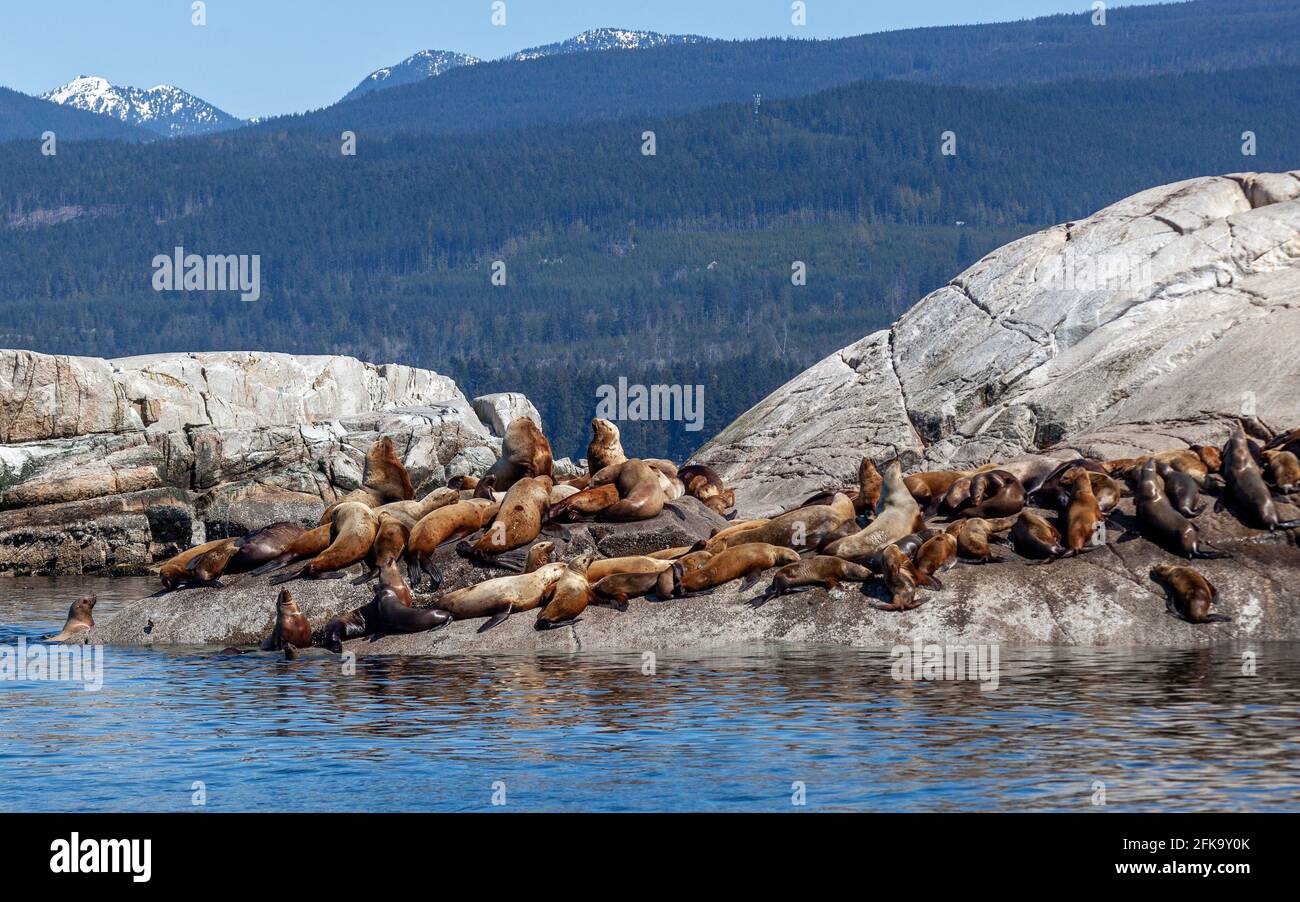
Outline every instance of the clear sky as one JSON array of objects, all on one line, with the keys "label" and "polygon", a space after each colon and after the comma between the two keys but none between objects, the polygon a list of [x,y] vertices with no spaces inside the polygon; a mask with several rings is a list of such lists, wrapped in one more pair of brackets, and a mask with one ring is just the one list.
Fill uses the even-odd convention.
[{"label": "clear sky", "polygon": [[421,49],[459,50],[488,60],[531,46],[562,40],[587,29],[605,26],[726,38],[748,38],[779,35],[826,38],[911,27],[1011,20],[1061,12],[1086,13],[1092,0],[807,0],[807,27],[791,26],[791,0],[506,0],[507,25],[491,25],[492,0],[207,0],[207,26],[191,25],[192,0],[4,0],[0,5],[0,84],[30,94],[41,94],[82,74],[103,76],[115,84],[148,87],[162,83],[174,84],[241,118],[302,111],[332,104],[372,70],[399,61]]}]

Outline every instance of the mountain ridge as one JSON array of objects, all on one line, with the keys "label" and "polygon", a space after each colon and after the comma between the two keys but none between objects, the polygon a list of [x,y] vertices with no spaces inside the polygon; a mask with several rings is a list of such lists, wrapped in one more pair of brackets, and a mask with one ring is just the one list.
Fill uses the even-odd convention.
[{"label": "mountain ridge", "polygon": [[208,134],[240,127],[245,123],[198,97],[172,85],[162,84],[145,89],[115,85],[100,76],[80,75],[71,81],[41,95],[39,99],[63,106],[117,119],[167,137],[175,137]]}]

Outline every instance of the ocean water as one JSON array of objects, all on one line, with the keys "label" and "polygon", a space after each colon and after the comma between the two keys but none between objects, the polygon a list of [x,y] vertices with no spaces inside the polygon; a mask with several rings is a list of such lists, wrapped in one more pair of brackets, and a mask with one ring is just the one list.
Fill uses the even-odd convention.
[{"label": "ocean water", "polygon": [[[777,645],[657,656],[650,668],[641,653],[358,660],[355,674],[345,674],[338,657],[310,651],[292,663],[270,653],[223,657],[214,649],[104,649],[102,689],[64,682],[0,680],[0,811],[641,811],[1300,810],[1300,643],[1262,643],[1181,650],[1000,647],[996,689],[971,681],[898,681],[890,651]],[[72,599],[97,592],[97,620],[154,588],[148,581],[87,578],[0,579],[0,646],[12,648],[59,629]]]}]

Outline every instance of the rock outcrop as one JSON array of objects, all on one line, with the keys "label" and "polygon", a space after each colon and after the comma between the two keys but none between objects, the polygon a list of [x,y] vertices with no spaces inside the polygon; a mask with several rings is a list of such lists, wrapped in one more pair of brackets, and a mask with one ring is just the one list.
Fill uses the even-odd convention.
[{"label": "rock outcrop", "polygon": [[1259,436],[1300,424],[1300,357],[1294,347],[1300,331],[1300,172],[1199,178],[1142,192],[1086,218],[1043,231],[1002,247],[918,303],[893,325],[831,355],[762,400],[700,450],[695,460],[713,465],[736,490],[737,506],[744,514],[761,515],[788,506],[832,484],[851,483],[861,456],[888,457],[898,451],[911,468],[975,465],[1048,449],[1062,456],[1081,451],[1108,458],[1168,449],[1203,440],[1222,442],[1229,426],[1240,421]]},{"label": "rock outcrop", "polygon": [[345,357],[250,353],[177,354],[105,360],[0,350],[0,572],[50,573],[138,569],[193,542],[245,532],[279,519],[315,523],[325,504],[360,484],[366,448],[380,435],[392,436],[417,488],[425,491],[457,473],[481,473],[493,462],[500,445],[451,379],[431,371],[398,365],[377,366]]}]

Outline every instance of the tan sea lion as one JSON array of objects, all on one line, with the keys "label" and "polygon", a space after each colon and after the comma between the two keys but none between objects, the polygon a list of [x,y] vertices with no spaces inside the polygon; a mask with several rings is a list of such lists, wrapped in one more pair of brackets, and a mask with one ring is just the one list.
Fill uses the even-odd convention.
[{"label": "tan sea lion", "polygon": [[841,558],[827,555],[816,555],[786,565],[777,570],[767,591],[752,602],[752,606],[756,608],[775,598],[817,588],[834,589],[843,581],[865,582],[873,577],[874,573],[868,568]]},{"label": "tan sea lion", "polygon": [[891,545],[884,548],[882,579],[891,596],[889,605],[875,605],[876,609],[888,611],[907,611],[915,609],[921,602],[916,599],[917,575],[914,563],[896,546]]},{"label": "tan sea lion", "polygon": [[552,476],[553,457],[550,444],[541,430],[529,417],[521,416],[514,418],[506,428],[501,456],[489,470],[487,475],[493,477],[496,491],[507,491],[520,479],[527,477]]},{"label": "tan sea lion", "polygon": [[549,601],[539,612],[535,626],[537,630],[552,629],[576,623],[583,612],[592,603],[593,595],[587,576],[587,569],[594,558],[594,552],[588,552],[569,561],[565,571],[556,582],[551,592]]},{"label": "tan sea lion", "polygon": [[421,571],[430,578],[436,590],[441,581],[441,571],[433,565],[432,557],[439,547],[445,543],[463,538],[479,530],[497,512],[498,504],[490,500],[474,498],[436,509],[418,522],[408,538],[406,556],[409,580],[414,585],[419,583]]},{"label": "tan sea lion", "polygon": [[381,568],[395,564],[403,557],[411,530],[406,525],[404,517],[387,512],[381,512],[376,519],[377,523],[376,535],[370,550],[365,557],[365,570],[361,576],[354,580],[354,584],[361,585],[379,576]]},{"label": "tan sea lion", "polygon": [[720,551],[702,566],[688,573],[682,572],[677,587],[678,596],[711,589],[731,581],[777,566],[794,563],[800,559],[798,552],[788,547],[764,543],[747,543]]},{"label": "tan sea lion", "polygon": [[922,509],[908,488],[902,476],[900,462],[897,458],[886,468],[881,493],[874,517],[866,528],[846,537],[835,540],[822,549],[824,553],[848,559],[856,562],[907,535],[925,527]]},{"label": "tan sea lion", "polygon": [[620,464],[605,468],[592,477],[592,487],[613,483],[617,488],[620,500],[600,511],[597,516],[601,521],[616,522],[640,521],[653,518],[661,512],[667,499],[660,485],[658,471],[640,459],[630,459]]},{"label": "tan sea lion", "polygon": [[79,599],[70,605],[65,623],[59,632],[45,637],[45,641],[56,643],[75,644],[83,644],[94,623],[92,612],[98,598],[92,595]]},{"label": "tan sea lion", "polygon": [[616,573],[605,577],[591,584],[593,600],[606,603],[618,610],[626,610],[628,599],[653,594],[661,600],[666,600],[673,597],[677,587],[675,568],[671,566],[657,573],[652,572],[636,573],[632,572]]},{"label": "tan sea lion", "polygon": [[706,550],[717,551],[752,543],[765,543],[803,550],[818,548],[833,534],[846,524],[855,523],[856,513],[852,502],[844,493],[836,493],[830,504],[801,507],[778,516],[757,527],[716,535],[705,544]]},{"label": "tan sea lion", "polygon": [[455,476],[448,480],[446,487],[458,492],[467,491],[472,492],[477,486],[479,482],[479,477],[467,474],[463,474]]},{"label": "tan sea lion", "polygon": [[1232,619],[1224,615],[1210,613],[1210,608],[1217,596],[1217,590],[1202,574],[1190,567],[1179,565],[1158,565],[1149,572],[1152,578],[1164,585],[1168,593],[1168,606],[1190,622],[1200,624],[1216,622],[1227,622]]},{"label": "tan sea lion", "polygon": [[953,565],[956,561],[958,550],[957,537],[946,532],[942,532],[925,541],[916,552],[914,560],[916,571],[921,578],[916,580],[919,584],[942,588],[942,583],[936,578],[937,573]]},{"label": "tan sea lion", "polygon": [[397,454],[391,438],[385,436],[374,443],[367,453],[365,469],[361,487],[346,494],[327,507],[320,520],[320,526],[330,522],[337,507],[347,503],[360,503],[372,508],[392,502],[411,500],[414,496],[414,489],[408,473]]},{"label": "tan sea lion", "polygon": [[434,608],[448,612],[455,620],[475,619],[486,617],[490,619],[477,631],[482,633],[504,622],[512,612],[529,610],[540,605],[569,567],[564,563],[550,563],[530,573],[495,578],[438,596],[433,603]]},{"label": "tan sea lion", "polygon": [[1000,555],[995,555],[990,546],[990,538],[994,531],[989,521],[983,518],[970,518],[956,521],[945,530],[956,539],[959,557],[979,563],[998,563],[1004,560]]},{"label": "tan sea lion", "polygon": [[619,428],[612,422],[601,418],[592,418],[591,425],[593,436],[587,448],[588,472],[593,475],[607,467],[623,463],[628,459],[621,444]]},{"label": "tan sea lion", "polygon": [[160,595],[189,586],[192,581],[191,565],[196,559],[209,551],[220,547],[233,540],[227,539],[220,539],[207,542],[178,554],[159,565],[159,576],[164,588],[155,595]]},{"label": "tan sea lion", "polygon": [[618,502],[619,498],[618,487],[612,483],[584,489],[557,503],[550,506],[548,518],[549,522],[559,522],[572,521],[584,516],[594,515]]},{"label": "tan sea lion", "polygon": [[270,582],[275,585],[298,579],[329,579],[342,578],[344,569],[363,560],[374,544],[378,525],[371,508],[362,503],[354,502],[340,505],[335,511],[330,524],[330,543],[328,547],[309,561],[306,566],[293,573],[273,577]]},{"label": "tan sea lion", "polygon": [[553,484],[550,476],[525,477],[517,481],[506,494],[496,515],[481,538],[475,543],[463,542],[456,548],[463,556],[482,559],[501,554],[532,543],[540,533],[549,508],[549,495]]},{"label": "tan sea lion", "polygon": [[903,481],[912,496],[922,508],[934,508],[957,480],[972,474],[967,471],[944,470],[940,471],[926,471],[908,475]]},{"label": "tan sea lion", "polygon": [[290,648],[305,649],[313,646],[313,635],[310,623],[297,604],[292,592],[287,589],[282,589],[277,597],[276,606],[276,619],[271,634],[261,643],[261,651],[286,651]]},{"label": "tan sea lion", "polygon": [[1037,559],[1051,559],[1065,554],[1067,550],[1061,543],[1061,533],[1044,518],[1030,511],[1021,511],[1010,535],[1012,546],[1017,553],[1025,557]]},{"label": "tan sea lion", "polygon": [[735,505],[734,491],[726,487],[721,478],[713,468],[705,465],[692,464],[681,468],[678,472],[678,477],[682,482],[687,493],[724,518]]},{"label": "tan sea lion", "polygon": [[623,573],[651,573],[658,574],[673,567],[674,561],[646,556],[625,556],[595,560],[589,564],[585,572],[590,582],[595,583],[608,576]]},{"label": "tan sea lion", "polygon": [[1092,483],[1089,472],[1080,466],[1065,472],[1062,482],[1070,488],[1070,500],[1063,514],[1065,529],[1063,533],[1064,543],[1069,553],[1077,554],[1087,549],[1104,543],[1104,518],[1092,489]]},{"label": "tan sea lion", "polygon": [[1300,490],[1300,460],[1294,452],[1274,449],[1264,451],[1263,455],[1268,466],[1271,479],[1280,492],[1289,493]]},{"label": "tan sea lion", "polygon": [[382,505],[373,510],[377,519],[386,514],[401,519],[408,530],[434,510],[454,503],[461,499],[458,491],[448,488],[435,488],[422,499],[393,502]]},{"label": "tan sea lion", "polygon": [[231,538],[214,548],[195,558],[190,565],[190,585],[224,588],[221,578],[231,561],[239,551],[243,543],[243,538]]},{"label": "tan sea lion", "polygon": [[1245,513],[1249,525],[1270,530],[1300,528],[1300,519],[1280,521],[1271,492],[1264,480],[1243,430],[1238,426],[1233,432],[1224,449],[1222,472],[1228,491],[1228,497],[1240,512]]}]

